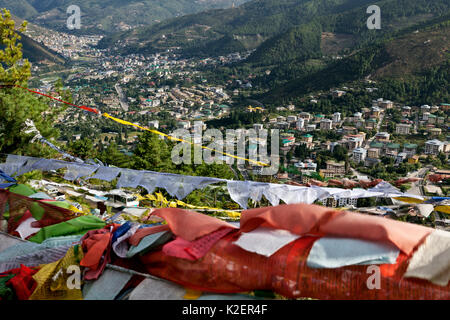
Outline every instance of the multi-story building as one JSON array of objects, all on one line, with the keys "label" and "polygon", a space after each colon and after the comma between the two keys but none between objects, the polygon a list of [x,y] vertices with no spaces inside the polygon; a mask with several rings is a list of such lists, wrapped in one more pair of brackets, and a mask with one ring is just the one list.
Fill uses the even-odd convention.
[{"label": "multi-story building", "polygon": [[415,144],[405,143],[403,147],[403,152],[406,153],[408,158],[413,157],[416,153],[417,148],[417,144]]},{"label": "multi-story building", "polygon": [[345,175],[346,171],[345,164],[344,162],[339,162],[339,163],[330,160],[326,162],[327,167],[326,170],[322,170],[326,178],[327,177],[332,177],[341,176]]},{"label": "multi-story building", "polygon": [[390,134],[386,132],[378,132],[375,136],[375,140],[379,142],[389,142],[390,136]]},{"label": "multi-story building", "polygon": [[353,160],[357,163],[359,163],[365,160],[367,154],[367,150],[363,148],[357,148],[353,150]]},{"label": "multi-story building", "polygon": [[257,132],[258,132],[264,128],[263,124],[253,124],[253,129]]},{"label": "multi-story building", "polygon": [[337,112],[333,114],[332,122],[333,121],[335,123],[339,123],[341,120],[341,113]]},{"label": "multi-story building", "polygon": [[410,134],[411,125],[409,124],[398,123],[397,125],[396,123],[396,134],[402,135],[406,135]]},{"label": "multi-story building", "polygon": [[293,115],[291,115],[287,117],[287,122],[296,122],[297,120],[297,116]]},{"label": "multi-story building", "polygon": [[398,154],[399,148],[400,150],[400,145],[397,143],[388,143],[386,146],[386,156],[395,158]]},{"label": "multi-story building", "polygon": [[300,118],[301,118],[307,121],[310,121],[311,119],[311,114],[307,112],[302,112],[298,115],[299,117]]},{"label": "multi-story building", "polygon": [[380,157],[380,148],[369,148],[367,152],[367,156],[368,158],[377,159]]},{"label": "multi-story building", "polygon": [[432,155],[438,155],[439,153],[444,151],[444,142],[440,141],[436,139],[432,139],[434,140],[429,140],[425,142],[425,154]]},{"label": "multi-story building", "polygon": [[306,121],[302,118],[298,118],[300,119],[297,119],[296,125],[296,129],[299,130],[303,130],[305,122]]},{"label": "multi-story building", "polygon": [[331,130],[332,128],[332,124],[333,124],[332,120],[328,119],[322,119],[320,123],[320,129],[323,130]]}]

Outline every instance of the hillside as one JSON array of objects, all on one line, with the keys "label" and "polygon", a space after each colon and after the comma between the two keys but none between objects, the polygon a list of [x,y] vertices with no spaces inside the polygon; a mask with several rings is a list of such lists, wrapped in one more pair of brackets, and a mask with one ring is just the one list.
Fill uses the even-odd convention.
[{"label": "hillside", "polygon": [[62,56],[45,46],[35,41],[29,37],[21,33],[22,40],[21,38],[21,42],[23,45],[23,56],[33,63],[59,64],[64,64],[66,61]]},{"label": "hillside", "polygon": [[424,100],[434,98],[438,92],[441,98],[449,97],[450,33],[450,21],[448,17],[435,24],[408,28],[392,36],[373,45],[369,45],[340,60],[331,63],[324,68],[312,73],[304,75],[277,87],[257,98],[268,103],[279,100],[282,96],[287,102],[315,91],[326,90],[357,80],[361,80],[366,77],[378,81],[382,87],[384,83],[388,83],[393,87],[400,87],[403,95],[411,95],[422,96]]},{"label": "hillside", "polygon": [[80,7],[82,16],[81,21],[81,28],[84,33],[113,32],[115,31],[126,30],[133,27],[153,24],[161,21],[170,18],[216,8],[225,8],[241,4],[247,0],[129,0],[125,1],[119,0],[79,0],[75,2],[71,0],[0,0],[0,8],[5,7],[18,17],[29,20],[60,31],[68,31],[66,25],[66,21],[69,16],[66,11],[69,6],[74,4]]},{"label": "hillside", "polygon": [[[22,43],[23,47],[23,57],[27,59],[33,63],[37,63],[56,64],[61,65],[67,63],[64,57],[44,45],[33,40],[29,35],[31,33],[48,32],[52,32],[43,28],[30,23],[28,23],[27,28],[26,34],[20,34],[21,38],[20,42]],[[24,20],[13,15],[12,18],[15,22],[17,28]]]},{"label": "hillside", "polygon": [[[352,38],[343,49],[349,50],[360,47],[380,37],[413,24],[433,19],[450,11],[450,3],[445,0],[384,0],[380,1],[360,0],[253,0],[233,9],[214,10],[168,20],[155,25],[113,35],[104,39],[100,45],[104,47],[118,45],[122,47],[122,52],[153,52],[181,46],[180,52],[187,56],[223,55],[235,51],[257,49],[248,61],[256,65],[268,65],[284,63],[290,60],[304,59],[321,56],[321,32],[336,33]],[[382,30],[367,30],[366,21],[369,16],[366,12],[367,7],[373,4],[380,6],[382,14]]]}]

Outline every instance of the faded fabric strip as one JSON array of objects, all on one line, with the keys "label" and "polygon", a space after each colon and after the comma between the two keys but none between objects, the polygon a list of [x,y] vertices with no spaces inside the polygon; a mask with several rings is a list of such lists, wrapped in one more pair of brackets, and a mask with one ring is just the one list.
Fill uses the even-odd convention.
[{"label": "faded fabric strip", "polygon": [[129,300],[183,300],[186,290],[182,287],[174,283],[168,281],[158,280],[151,278],[146,278],[132,291],[130,295]]},{"label": "faded fabric strip", "polygon": [[152,194],[158,186],[158,185],[163,183],[159,182],[163,177],[162,176],[152,172],[145,172],[143,173],[142,174],[142,178],[139,183],[139,186],[141,186],[145,188],[149,194]]},{"label": "faded fabric strip", "polygon": [[409,263],[409,265],[404,277],[411,277],[429,280],[433,283],[442,286],[447,286],[450,279],[450,233],[442,230],[435,230],[426,238],[424,242],[413,255]]},{"label": "faded fabric strip", "polygon": [[129,250],[130,246],[127,240],[134,234],[139,227],[139,225],[137,224],[132,226],[131,227],[126,233],[122,235],[112,244],[112,248],[116,255],[122,258],[126,258]]},{"label": "faded fabric strip", "polygon": [[323,237],[314,242],[307,259],[307,266],[311,268],[339,268],[344,266],[355,265],[388,264],[394,264],[400,252],[393,244],[386,244],[363,240],[355,239],[328,237]]},{"label": "faded fabric strip", "polygon": [[172,239],[173,235],[170,231],[162,231],[164,232],[159,232],[146,236],[141,240],[137,246],[131,246],[129,250],[126,255],[127,258],[130,258],[138,254],[142,255],[153,249],[165,244]]},{"label": "faded fabric strip", "polygon": [[286,230],[279,230],[270,228],[260,227],[248,233],[242,233],[238,240],[234,244],[247,251],[259,254],[264,256],[269,257],[286,245],[301,237]]},{"label": "faded fabric strip", "polygon": [[123,168],[120,172],[120,177],[118,180],[116,188],[120,188],[127,187],[135,188],[139,185],[140,181],[142,178],[142,172],[134,170],[124,169]]},{"label": "faded fabric strip", "polygon": [[193,191],[197,189],[201,189],[211,184],[221,181],[221,180],[216,178],[200,177],[193,176],[173,175],[165,175],[161,181],[162,185],[158,185],[158,187],[164,187],[171,196],[175,196],[177,199],[182,200]]},{"label": "faded fabric strip", "polygon": [[68,165],[68,169],[64,177],[64,179],[71,181],[75,180],[79,178],[88,176],[98,169],[98,166],[91,165],[71,164],[72,165]]},{"label": "faded fabric strip", "polygon": [[106,268],[102,275],[98,279],[94,281],[86,281],[82,291],[84,300],[114,300],[117,295],[119,294],[122,289],[128,282],[131,279],[132,275],[127,273],[113,270]]},{"label": "faded fabric strip", "polygon": [[39,169],[45,171],[57,170],[63,168],[67,167],[67,165],[71,163],[68,162],[50,159],[40,159],[32,164],[31,167],[32,170],[37,170]]},{"label": "faded fabric strip", "polygon": [[104,167],[100,166],[94,176],[88,178],[91,179],[97,179],[109,182],[113,180],[117,177],[121,170],[120,168],[110,167]]}]

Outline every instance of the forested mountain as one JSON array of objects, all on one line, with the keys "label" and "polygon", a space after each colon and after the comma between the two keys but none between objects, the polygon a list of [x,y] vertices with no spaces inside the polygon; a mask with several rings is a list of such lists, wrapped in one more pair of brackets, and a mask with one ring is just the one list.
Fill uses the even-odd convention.
[{"label": "forested mountain", "polygon": [[367,78],[378,82],[377,86],[389,91],[393,97],[400,100],[410,96],[411,101],[421,101],[425,103],[438,103],[450,99],[450,18],[448,15],[435,23],[427,23],[410,27],[353,53],[341,60],[334,61],[325,67],[314,72],[304,74],[265,93],[258,98],[266,102],[281,101],[291,101],[315,91],[326,90],[357,80]]},{"label": "forested mountain", "polygon": [[80,0],[76,1],[68,0],[0,0],[0,8],[6,8],[12,11],[11,13],[21,18],[29,20],[60,31],[67,30],[66,25],[66,21],[69,16],[66,9],[71,5],[79,5],[82,15],[81,26],[83,32],[113,32],[140,25],[148,25],[162,21],[168,18],[199,12],[203,10],[218,8],[225,8],[241,4],[247,0]]},{"label": "forested mountain", "polygon": [[[351,45],[341,49],[351,49],[365,45],[382,36],[413,24],[432,19],[449,12],[450,4],[447,0],[384,0],[380,1],[366,0],[254,0],[233,9],[213,10],[168,20],[155,25],[117,34],[103,39],[101,46],[110,46],[114,44],[125,44],[124,52],[154,52],[173,47],[181,47],[181,52],[187,56],[197,56],[220,55],[248,49],[258,49],[248,60],[257,65],[268,65],[298,59],[304,59],[321,55],[320,45],[322,32],[341,34],[352,38]],[[366,12],[367,6],[376,4],[381,8],[382,24],[381,30],[368,30],[366,23],[369,16]]]}]

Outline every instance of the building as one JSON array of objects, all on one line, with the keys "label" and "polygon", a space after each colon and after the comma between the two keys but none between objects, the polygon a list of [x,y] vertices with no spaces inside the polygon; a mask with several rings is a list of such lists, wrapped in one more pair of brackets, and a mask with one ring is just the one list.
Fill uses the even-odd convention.
[{"label": "building", "polygon": [[403,107],[402,108],[402,116],[410,116],[411,114],[411,107],[409,106],[405,106]]},{"label": "building", "polygon": [[150,120],[148,124],[149,128],[159,129],[159,121],[157,120],[152,120],[151,122]]},{"label": "building", "polygon": [[330,160],[326,162],[327,167],[326,170],[322,170],[325,177],[332,177],[341,176],[345,175],[346,171],[344,162],[340,162],[338,163]]},{"label": "building", "polygon": [[328,119],[322,119],[320,123],[320,129],[323,130],[331,130],[332,128],[332,124],[333,124],[332,120]]},{"label": "building", "polygon": [[322,114],[318,114],[314,115],[314,121],[315,123],[319,123],[323,120],[325,116]]},{"label": "building", "polygon": [[368,158],[377,159],[380,157],[380,149],[378,148],[369,148],[367,151],[367,156]]},{"label": "building", "polygon": [[386,156],[391,157],[392,157],[396,158],[398,154],[400,147],[401,146],[397,143],[388,143],[386,146]]},{"label": "building", "polygon": [[379,142],[389,142],[390,136],[390,134],[386,132],[378,132],[375,136],[375,140]]},{"label": "building", "polygon": [[341,128],[343,129],[342,130],[344,135],[348,135],[357,134],[358,130],[356,129],[358,128],[345,126]]},{"label": "building", "polygon": [[373,118],[367,120],[367,125],[366,123],[367,128],[372,129],[376,128],[377,124],[377,120]]},{"label": "building", "polygon": [[428,124],[435,124],[437,119],[437,116],[432,114],[429,114],[428,119]]},{"label": "building", "polygon": [[302,112],[299,114],[299,118],[301,118],[307,121],[311,120],[311,114],[307,112]]},{"label": "building", "polygon": [[280,121],[276,122],[274,126],[276,126],[274,127],[282,130],[286,130],[289,129],[290,125],[288,122],[283,121]]},{"label": "building", "polygon": [[177,127],[181,129],[189,129],[191,126],[190,121],[180,121],[177,123]]},{"label": "building", "polygon": [[349,206],[357,207],[357,198],[340,198],[338,201],[338,206],[341,207],[351,207]]},{"label": "building", "polygon": [[314,162],[310,159],[308,159],[303,162],[299,161],[299,162],[294,164],[295,167],[299,168],[302,173],[306,173],[315,172],[317,171],[317,163]]},{"label": "building", "polygon": [[439,153],[444,151],[444,142],[434,139],[433,140],[429,140],[425,142],[425,154],[432,155],[438,155]]},{"label": "building", "polygon": [[306,131],[308,132],[315,131],[316,129],[316,125],[314,124],[308,124],[306,127]]},{"label": "building", "polygon": [[406,135],[410,134],[411,125],[409,124],[397,123],[396,126],[396,134],[402,135]]},{"label": "building", "polygon": [[398,153],[395,160],[395,164],[399,164],[403,162],[406,158],[407,160],[407,154],[403,152],[399,153]]},{"label": "building", "polygon": [[335,90],[333,91],[332,92],[332,96],[335,97],[340,97],[346,94],[346,92],[344,91],[339,90]]},{"label": "building", "polygon": [[419,156],[417,155],[415,155],[409,158],[408,159],[408,163],[411,164],[415,164],[419,162]]},{"label": "building", "polygon": [[357,163],[364,162],[367,154],[367,150],[363,148],[357,148],[353,150],[353,160]]},{"label": "building", "polygon": [[256,132],[260,132],[258,131],[263,130],[264,127],[263,124],[255,124],[254,123],[253,128]]},{"label": "building", "polygon": [[291,115],[287,117],[287,122],[296,122],[297,120],[297,116],[293,115]]},{"label": "building", "polygon": [[376,107],[372,107],[372,110],[371,115],[375,117],[379,117],[381,112],[380,108]]},{"label": "building", "polygon": [[338,203],[338,201],[332,197],[331,197],[320,200],[323,206],[334,208],[336,208]]},{"label": "building", "polygon": [[392,101],[388,100],[384,100],[379,102],[379,106],[384,109],[389,109],[393,107],[394,105]]},{"label": "building", "polygon": [[305,120],[302,118],[298,118],[300,119],[297,119],[296,125],[296,129],[299,130],[303,130],[304,128]]},{"label": "building", "polygon": [[282,134],[281,137],[281,142],[283,147],[292,146],[295,142],[295,137],[289,134]]},{"label": "building", "polygon": [[333,114],[332,122],[333,121],[335,123],[339,123],[341,120],[341,113],[337,112]]},{"label": "building", "polygon": [[442,134],[442,129],[440,128],[430,128],[429,131],[431,136],[438,136]]},{"label": "building", "polygon": [[403,152],[406,153],[408,158],[409,158],[413,157],[416,153],[417,148],[417,144],[413,144],[407,143],[403,145]]}]

